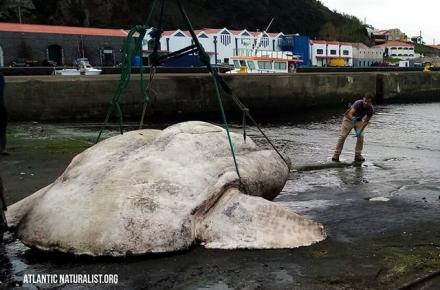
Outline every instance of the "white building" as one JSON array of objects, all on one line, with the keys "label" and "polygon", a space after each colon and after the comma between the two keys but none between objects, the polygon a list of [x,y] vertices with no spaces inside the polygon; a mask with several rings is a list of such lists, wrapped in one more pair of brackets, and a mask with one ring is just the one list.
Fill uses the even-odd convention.
[{"label": "white building", "polygon": [[383,52],[384,52],[383,48],[373,47],[369,47],[366,45],[362,43],[353,43],[353,66],[356,67],[367,67],[378,64],[382,64],[383,62]]},{"label": "white building", "polygon": [[389,41],[382,44],[375,46],[375,48],[379,48],[383,50],[384,56],[386,56],[402,60],[413,60],[420,57],[420,54],[415,53],[415,48],[414,44],[409,43],[405,42],[391,41]]},{"label": "white building", "polygon": [[351,43],[333,41],[315,40],[310,40],[310,50],[311,64],[314,66],[318,66],[322,67],[327,66],[353,66],[353,47]]},{"label": "white building", "polygon": [[[253,32],[246,30],[230,30],[226,28],[216,29],[208,28],[194,31],[199,41],[210,57],[212,64],[216,64],[225,63],[232,64],[230,57],[237,55],[239,50],[250,50],[258,46],[258,49],[263,50],[279,51],[279,42],[284,33],[267,33]],[[178,29],[173,31],[167,31],[163,32],[160,42],[160,52],[173,52],[186,47],[192,44],[192,39],[189,32]],[[143,50],[145,56],[152,51],[154,43],[148,32],[144,40]]]}]

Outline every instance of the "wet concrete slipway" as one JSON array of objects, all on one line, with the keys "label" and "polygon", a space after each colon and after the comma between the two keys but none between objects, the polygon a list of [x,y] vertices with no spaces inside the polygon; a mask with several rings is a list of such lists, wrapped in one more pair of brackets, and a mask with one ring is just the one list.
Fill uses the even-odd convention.
[{"label": "wet concrete slipway", "polygon": [[[159,256],[131,257],[124,259],[95,259],[43,253],[26,248],[9,233],[5,234],[5,242],[0,248],[0,286],[13,287],[22,283],[24,274],[103,273],[118,274],[118,285],[21,285],[26,289],[177,289],[395,289],[407,285],[406,289],[440,289],[440,277],[435,274],[440,268],[440,103],[380,106],[367,130],[365,149],[366,162],[360,166],[328,167],[319,163],[329,163],[339,128],[341,111],[322,113],[295,114],[264,125],[264,129],[277,145],[289,155],[295,167],[283,191],[274,201],[324,224],[328,231],[328,239],[314,246],[289,250],[239,251],[208,250],[196,245],[188,251]],[[97,132],[95,124],[35,124],[28,123],[10,125],[10,156],[1,158],[1,174],[5,182],[7,202],[11,204],[53,181],[64,169],[74,155],[92,144]],[[348,137],[342,159],[349,163],[353,159],[354,138]],[[264,141],[252,127],[249,134],[262,146],[266,146]],[[413,286],[410,282],[431,275]]]}]

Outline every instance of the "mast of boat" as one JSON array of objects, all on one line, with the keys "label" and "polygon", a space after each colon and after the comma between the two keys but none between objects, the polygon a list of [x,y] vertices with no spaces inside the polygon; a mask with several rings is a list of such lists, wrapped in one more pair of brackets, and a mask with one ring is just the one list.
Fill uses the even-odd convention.
[{"label": "mast of boat", "polygon": [[272,18],[270,22],[264,31],[259,34],[257,39],[257,43],[255,44],[254,49],[252,54],[255,55],[257,55],[258,48],[261,46],[261,42],[264,34],[266,34],[274,20],[274,18]]},{"label": "mast of boat", "polygon": [[77,41],[77,59],[80,58],[81,54],[80,43],[78,39]]},{"label": "mast of boat", "polygon": [[84,42],[82,34],[81,37],[81,42],[82,54],[82,58],[84,58]]}]

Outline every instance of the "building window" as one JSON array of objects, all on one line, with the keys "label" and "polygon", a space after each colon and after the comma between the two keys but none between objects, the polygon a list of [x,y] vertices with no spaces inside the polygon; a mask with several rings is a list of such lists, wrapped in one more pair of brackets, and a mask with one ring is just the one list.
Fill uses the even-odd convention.
[{"label": "building window", "polygon": [[201,34],[201,35],[197,37],[199,38],[207,38],[209,37],[205,34]]},{"label": "building window", "polygon": [[269,38],[267,37],[263,37],[262,42],[262,46],[264,47],[268,47],[269,45]]},{"label": "building window", "polygon": [[317,49],[317,52],[316,53],[320,55],[323,55],[324,53],[323,49]]},{"label": "building window", "polygon": [[359,62],[359,67],[363,66],[362,65],[362,62],[360,60]]},{"label": "building window", "polygon": [[258,61],[258,68],[261,69],[272,69],[272,66],[270,61]]},{"label": "building window", "polygon": [[222,32],[220,39],[221,43],[226,46],[230,44],[231,42],[231,38],[230,34],[226,31]]},{"label": "building window", "polygon": [[338,52],[334,49],[330,50],[330,52],[331,55],[336,55],[337,53]]},{"label": "building window", "polygon": [[286,62],[274,62],[274,69],[277,70],[286,70],[287,67]]},{"label": "building window", "polygon": [[255,70],[255,65],[254,61],[247,61],[248,66],[250,69],[251,70]]},{"label": "building window", "polygon": [[252,41],[253,43],[252,39],[248,38],[243,38],[242,37],[241,42],[242,45],[247,47],[252,45]]},{"label": "building window", "polygon": [[343,54],[344,56],[348,56],[349,54],[349,50],[343,50]]},{"label": "building window", "polygon": [[178,32],[173,36],[181,37],[185,37],[185,35],[183,33],[179,32]]},{"label": "building window", "polygon": [[240,67],[240,62],[237,60],[233,60],[234,64],[234,67],[237,69],[241,68]]}]

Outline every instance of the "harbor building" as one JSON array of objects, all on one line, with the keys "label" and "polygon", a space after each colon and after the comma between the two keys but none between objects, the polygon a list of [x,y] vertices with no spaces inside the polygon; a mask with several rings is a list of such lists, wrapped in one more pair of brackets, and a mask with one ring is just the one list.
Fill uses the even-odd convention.
[{"label": "harbor building", "polygon": [[299,66],[311,66],[310,55],[310,38],[307,36],[296,34],[292,35],[285,35],[281,36],[279,43],[280,50],[292,52],[292,54],[297,56],[303,61],[297,64]]},{"label": "harbor building", "polygon": [[127,32],[121,29],[109,29],[46,25],[7,23],[0,22],[0,66],[9,66],[18,59],[26,66],[37,65],[46,65],[71,66],[77,58],[84,57],[88,58],[92,64],[103,66],[113,66],[121,62],[123,57],[121,51],[124,39],[127,35]]},{"label": "harbor building", "polygon": [[383,55],[384,51],[383,48],[372,47],[368,47],[368,46],[362,43],[353,43],[353,67],[368,67],[383,64]]},{"label": "harbor building", "polygon": [[310,40],[310,60],[311,65],[320,67],[333,66],[341,67],[344,66],[353,66],[353,47],[351,43],[341,42],[336,41],[314,40]]},{"label": "harbor building", "polygon": [[373,30],[372,34],[371,34],[374,41],[376,45],[379,45],[389,41],[394,41],[405,42],[408,40],[408,36],[398,28],[397,28],[392,29],[378,30]]},{"label": "harbor building", "polygon": [[[210,57],[211,64],[232,64],[231,57],[242,54],[246,50],[250,51],[258,47],[259,50],[272,51],[280,51],[279,43],[284,34],[280,32],[276,33],[257,32],[245,30],[232,30],[225,28],[205,28],[194,31],[199,41]],[[171,31],[164,31],[160,40],[160,46],[159,51],[163,53],[175,52],[192,44],[192,39],[189,32],[178,29]],[[143,45],[144,57],[146,57],[152,52],[154,45],[154,41],[148,33],[144,39]],[[188,63],[187,59],[192,57],[188,56],[181,60],[173,62],[177,66]],[[194,66],[199,65],[194,62]]]},{"label": "harbor building", "polygon": [[407,42],[391,41],[389,41],[382,44],[374,46],[375,48],[379,48],[383,50],[384,56],[392,58],[396,58],[401,60],[404,61],[412,61],[415,59],[420,57],[420,54],[416,53],[415,52],[415,46],[413,43]]}]

